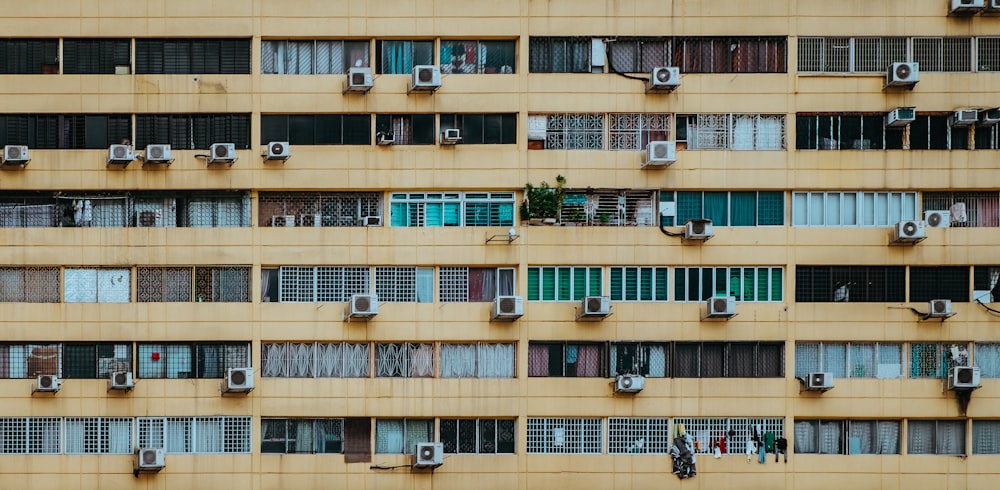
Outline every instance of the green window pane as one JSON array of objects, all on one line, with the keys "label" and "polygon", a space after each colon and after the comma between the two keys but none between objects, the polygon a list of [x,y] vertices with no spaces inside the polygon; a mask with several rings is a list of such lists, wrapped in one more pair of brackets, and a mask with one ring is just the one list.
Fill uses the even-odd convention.
[{"label": "green window pane", "polygon": [[527,278],[528,283],[527,286],[528,290],[527,295],[529,301],[536,301],[540,299],[540,287],[539,280],[540,272],[538,267],[529,267],[527,273],[528,273]]},{"label": "green window pane", "polygon": [[727,192],[704,192],[704,218],[712,220],[714,226],[726,226],[729,224],[728,219]]},{"label": "green window pane", "polygon": [[770,278],[771,270],[770,268],[760,268],[756,277],[757,282],[756,293],[758,298],[762,301],[769,301],[771,296],[768,293],[768,283]]},{"label": "green window pane", "polygon": [[655,299],[658,301],[668,301],[668,269],[664,267],[656,269],[656,294]]},{"label": "green window pane", "polygon": [[733,226],[752,226],[756,225],[756,219],[757,209],[756,211],[757,198],[755,192],[732,192],[730,195],[730,214],[732,218],[730,224]]},{"label": "green window pane", "polygon": [[443,225],[442,207],[442,203],[428,203],[424,205],[425,211],[424,222],[424,226],[429,227],[439,227]]},{"label": "green window pane", "polygon": [[[661,191],[659,194],[659,203],[670,203],[674,202],[674,193],[669,191]],[[661,218],[664,226],[674,226],[678,223],[675,223],[675,218],[672,216],[666,216]]]},{"label": "green window pane", "polygon": [[771,268],[771,301],[782,301],[783,299],[782,293],[783,289],[783,270],[780,268]]},{"label": "green window pane", "polygon": [[686,301],[688,300],[686,292],[687,292],[687,268],[677,267],[674,270],[675,274],[675,278],[674,282],[675,286],[675,290],[674,295],[675,301]]},{"label": "green window pane", "polygon": [[676,208],[677,221],[676,225],[682,225],[687,221],[693,219],[700,219],[704,217],[702,211],[702,192],[677,192],[677,204]]},{"label": "green window pane", "polygon": [[[727,296],[731,294],[737,294],[738,288],[734,291],[730,291],[731,287],[728,276],[728,268],[722,267],[714,268],[714,292],[713,296]],[[700,298],[704,300],[708,298]]]},{"label": "green window pane", "polygon": [[391,210],[390,225],[394,227],[402,227],[407,225],[407,205],[404,203],[393,203],[391,206]]},{"label": "green window pane", "polygon": [[743,294],[743,301],[756,301],[757,297],[754,290],[756,268],[748,267],[743,269],[743,283],[744,287]]},{"label": "green window pane", "polygon": [[[580,267],[568,267],[564,269],[566,273],[566,282],[567,286],[572,282],[572,290],[568,286],[565,292],[567,296],[561,299],[568,300],[581,300],[586,294],[586,276],[587,272],[586,268]],[[571,273],[573,277],[569,277]]]},{"label": "green window pane", "polygon": [[610,285],[611,289],[610,294],[611,301],[620,301],[624,299],[623,282],[623,267],[612,267],[610,270]]},{"label": "green window pane", "polygon": [[762,191],[758,193],[758,225],[784,225],[784,193],[779,191]]},{"label": "green window pane", "polygon": [[514,222],[514,207],[513,203],[502,203],[493,205],[497,212],[497,220],[494,224],[497,226],[512,226]]},{"label": "green window pane", "polygon": [[653,268],[647,267],[639,268],[639,299],[643,301],[653,301]]},{"label": "green window pane", "polygon": [[734,295],[738,301],[742,301],[743,299],[741,284],[740,269],[738,268],[731,268],[728,270],[729,274],[728,279],[729,291],[726,295]]},{"label": "green window pane", "polygon": [[461,223],[460,204],[455,202],[443,203],[444,210],[443,211],[443,226],[459,226]]},{"label": "green window pane", "polygon": [[589,286],[587,295],[592,296],[602,296],[602,269],[599,267],[592,267],[588,269],[589,275]]},{"label": "green window pane", "polygon": [[489,226],[489,207],[488,203],[466,203],[465,220],[465,226]]},{"label": "green window pane", "polygon": [[552,267],[546,267],[542,269],[542,299],[546,301],[552,301],[556,299],[556,268]]},{"label": "green window pane", "polygon": [[636,301],[638,298],[637,294],[638,290],[638,279],[637,268],[631,267],[626,269],[626,287],[625,298],[629,301]]}]

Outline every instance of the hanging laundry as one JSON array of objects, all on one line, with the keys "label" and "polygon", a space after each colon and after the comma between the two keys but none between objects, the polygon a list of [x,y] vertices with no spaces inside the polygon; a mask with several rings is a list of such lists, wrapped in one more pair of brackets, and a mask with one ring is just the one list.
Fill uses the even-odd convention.
[{"label": "hanging laundry", "polygon": [[787,463],[787,438],[781,437],[776,439],[775,460],[776,464],[778,461],[778,457],[779,453],[784,455],[784,462]]}]

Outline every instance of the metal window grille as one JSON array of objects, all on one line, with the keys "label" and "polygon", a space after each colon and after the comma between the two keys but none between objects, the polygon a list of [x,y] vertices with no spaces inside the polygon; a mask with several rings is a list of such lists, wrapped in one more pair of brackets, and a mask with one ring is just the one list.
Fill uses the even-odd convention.
[{"label": "metal window grille", "polygon": [[377,377],[431,377],[435,376],[434,355],[434,345],[427,343],[422,344],[404,343],[386,343],[384,344],[376,344],[375,350],[376,352],[375,367]]},{"label": "metal window grille", "polygon": [[560,221],[590,225],[613,226],[654,226],[658,223],[654,216],[653,203],[656,197],[656,190],[638,189],[590,188],[586,189],[566,189],[563,206],[560,211]]},{"label": "metal window grille", "polygon": [[261,72],[267,74],[335,74],[346,73],[347,68],[355,66],[370,66],[369,41],[315,40],[298,41],[274,40],[262,40],[261,45]]},{"label": "metal window grille", "polygon": [[215,266],[207,267],[199,266],[194,268],[194,293],[196,302],[250,302],[250,289],[251,283],[250,278],[251,268],[247,266]]},{"label": "metal window grille", "polygon": [[59,302],[61,290],[60,285],[60,269],[55,267],[0,267],[0,302],[54,303]]},{"label": "metal window grille", "polygon": [[921,205],[924,210],[948,210],[951,216],[950,227],[995,227],[1000,226],[1000,219],[997,210],[1000,210],[1000,193],[994,192],[925,192],[921,194],[922,200]]},{"label": "metal window grille", "polygon": [[956,366],[964,366],[969,364],[969,343],[951,343],[942,342],[938,343],[909,343],[909,378],[945,378],[949,368]]},{"label": "metal window grille", "polygon": [[417,302],[417,267],[397,266],[377,266],[375,270],[375,291],[380,301],[387,302]]},{"label": "metal window grille", "polygon": [[141,343],[137,345],[137,373],[139,378],[160,378],[175,379],[198,378],[222,378],[225,374],[226,369],[250,367],[250,347],[248,343],[239,342],[229,343],[169,343],[165,344]]},{"label": "metal window grille", "polygon": [[1000,71],[1000,37],[981,37],[976,39],[976,43],[977,49],[976,53],[977,61],[977,67],[978,71]]},{"label": "metal window grille", "polygon": [[796,343],[795,377],[803,377],[812,372],[831,372],[834,377],[877,378],[884,379],[901,377],[904,373],[902,343],[867,343],[859,342],[839,343],[817,342]]},{"label": "metal window grille", "polygon": [[969,282],[971,271],[968,266],[957,266],[923,267],[911,266],[909,278],[909,297],[911,302],[924,302],[939,299],[948,299],[954,302],[968,302],[970,298],[969,289]]},{"label": "metal window grille", "polygon": [[668,454],[672,443],[669,418],[609,417],[608,422],[608,454]]},{"label": "metal window grille", "polygon": [[821,48],[822,55],[820,69],[824,72],[846,72],[851,71],[851,46],[849,38],[836,37],[824,38]]},{"label": "metal window grille", "polygon": [[532,36],[529,40],[529,71],[533,73],[584,73],[591,71],[591,55],[592,47],[591,38],[571,37],[542,37]]},{"label": "metal window grille", "polygon": [[413,454],[417,443],[433,441],[434,431],[434,420],[430,419],[376,419],[375,452],[385,454]]},{"label": "metal window grille", "polygon": [[605,118],[603,114],[548,114],[546,120],[545,149],[594,149],[599,150],[604,148],[604,132]]},{"label": "metal window grille", "polygon": [[670,115],[665,113],[613,113],[608,115],[608,141],[610,150],[643,150],[651,141],[669,141]]},{"label": "metal window grille", "polygon": [[701,454],[709,454],[713,452],[713,444],[721,446],[720,442],[724,440],[726,447],[722,453],[744,455],[747,446],[747,442],[753,440],[755,432],[762,439],[767,432],[775,433],[775,439],[784,437],[784,419],[777,417],[690,418],[676,417],[672,419],[674,435],[680,432],[690,434],[694,441],[695,452]]},{"label": "metal window grille", "polygon": [[129,454],[133,452],[132,440],[133,418],[116,418],[98,417],[76,418],[71,417],[65,419],[65,454]]},{"label": "metal window grille", "polygon": [[615,41],[605,42],[609,65],[609,71],[613,73],[643,73],[650,74],[655,67],[672,66],[672,54],[673,39],[665,37],[651,37],[629,38],[618,37]]},{"label": "metal window grille", "polygon": [[0,378],[16,379],[33,378],[39,375],[55,375],[62,376],[61,368],[62,350],[62,344],[54,343],[50,344],[0,344],[0,356],[7,360],[0,367]]},{"label": "metal window grille", "polygon": [[614,376],[628,374],[637,374],[649,377],[666,377],[668,373],[670,350],[670,343],[652,342],[614,342],[610,344],[609,355],[609,365],[610,375]]},{"label": "metal window grille", "polygon": [[74,342],[63,345],[64,358],[62,371],[65,378],[97,379],[107,379],[114,371],[132,371],[132,343],[94,343]]},{"label": "metal window grille", "polygon": [[737,301],[756,302],[767,302],[782,301],[783,268],[778,267],[674,267],[674,300],[700,302],[712,297],[725,296],[734,296]]},{"label": "metal window grille", "polygon": [[162,447],[169,453],[249,453],[251,449],[251,417],[232,416],[228,417],[141,417],[137,419],[138,435],[137,439],[139,447]]},{"label": "metal window grille", "polygon": [[61,453],[62,431],[62,419],[58,417],[6,417],[0,419],[0,454],[57,454]]},{"label": "metal window grille", "polygon": [[137,285],[137,302],[188,302],[192,301],[193,268],[189,267],[137,267],[136,273]]},{"label": "metal window grille", "polygon": [[900,37],[859,37],[848,40],[853,47],[852,53],[852,69],[843,71],[862,72],[873,72],[884,73],[892,63],[907,61],[907,47],[908,39]]},{"label": "metal window grille", "polygon": [[687,135],[687,149],[726,149],[729,145],[729,114],[698,114],[693,118],[688,120]]},{"label": "metal window grille", "polygon": [[441,74],[481,74],[514,73],[516,42],[512,41],[444,40],[440,40],[440,48]]},{"label": "metal window grille", "polygon": [[321,418],[323,419],[261,419],[261,453],[342,453],[344,436],[343,419]]},{"label": "metal window grille", "polygon": [[390,196],[391,226],[510,226],[514,224],[514,214],[515,194],[510,192],[451,192],[439,193],[415,192],[411,193],[395,193]]},{"label": "metal window grille", "polygon": [[799,37],[797,41],[797,71],[801,73],[810,72],[822,72],[826,71],[825,52],[825,45],[826,39],[821,37]]},{"label": "metal window grille", "polygon": [[182,226],[197,227],[250,227],[250,203],[249,194],[241,197],[206,197],[192,198],[185,203],[186,212],[182,216]]},{"label": "metal window grille", "polygon": [[443,302],[469,302],[469,267],[441,267],[439,270],[439,282],[440,286],[439,299]]},{"label": "metal window grille", "polygon": [[440,419],[440,441],[444,444],[444,453],[457,454],[513,454],[515,449],[515,421],[511,419],[444,419]]},{"label": "metal window grille", "polygon": [[602,454],[603,420],[599,418],[527,418],[527,453],[532,454]]},{"label": "metal window grille", "polygon": [[366,266],[282,266],[279,270],[279,302],[347,302],[353,294],[368,294],[371,290],[370,286],[371,268]]},{"label": "metal window grille", "polygon": [[369,373],[370,345],[366,343],[266,343],[262,344],[262,362],[261,377],[367,377]]},{"label": "metal window grille", "polygon": [[372,216],[381,217],[383,208],[382,193],[376,192],[261,192],[258,197],[258,226],[266,227],[275,226],[289,226],[290,220],[292,225],[302,227],[335,227],[360,226],[364,224],[363,218]]}]

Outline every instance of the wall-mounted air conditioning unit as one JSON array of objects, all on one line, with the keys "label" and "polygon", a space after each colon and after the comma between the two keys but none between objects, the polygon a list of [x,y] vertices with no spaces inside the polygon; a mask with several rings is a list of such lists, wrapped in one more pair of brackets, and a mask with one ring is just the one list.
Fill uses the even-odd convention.
[{"label": "wall-mounted air conditioning unit", "polygon": [[897,223],[893,230],[893,237],[892,244],[914,244],[926,239],[926,234],[925,229],[926,225],[923,221],[917,220],[904,220]]},{"label": "wall-mounted air conditioning unit", "polygon": [[3,153],[0,157],[0,165],[4,166],[24,168],[28,163],[30,161],[29,150],[28,146],[22,145],[5,145],[3,149]]},{"label": "wall-mounted air conditioning unit", "polygon": [[382,226],[382,216],[365,216],[360,218],[360,226]]},{"label": "wall-mounted air conditioning unit", "polygon": [[40,392],[47,392],[54,393],[59,391],[63,381],[56,375],[38,375],[36,379],[36,383],[33,391]]},{"label": "wall-mounted air conditioning unit", "polygon": [[523,298],[519,296],[497,296],[493,304],[491,320],[501,320],[512,321],[523,316]]},{"label": "wall-mounted air conditioning unit", "polygon": [[373,86],[373,73],[371,67],[351,67],[348,71],[347,78],[344,83],[343,93],[367,93]]},{"label": "wall-mounted air conditioning unit", "polygon": [[432,93],[441,87],[441,77],[440,68],[436,65],[417,65],[413,67],[410,88],[408,92],[418,91]]},{"label": "wall-mounted air conditioning unit", "polygon": [[684,240],[695,240],[704,241],[713,237],[714,233],[711,220],[705,219],[693,219],[686,222],[684,226]]},{"label": "wall-mounted air conditioning unit", "polygon": [[437,442],[422,442],[417,444],[414,451],[412,468],[434,468],[443,465],[443,443]]},{"label": "wall-mounted air conditioning unit", "polygon": [[170,164],[173,160],[171,153],[171,145],[167,144],[151,144],[146,146],[146,149],[143,156],[143,163],[158,164]]},{"label": "wall-mounted air conditioning unit", "polygon": [[207,160],[207,164],[211,166],[231,166],[237,159],[235,144],[231,143],[215,143],[210,146],[210,151]]},{"label": "wall-mounted air conditioning unit", "polygon": [[675,90],[680,84],[680,73],[678,67],[668,67],[662,66],[653,68],[647,86],[647,91],[663,91],[667,92]]},{"label": "wall-mounted air conditioning unit", "polygon": [[804,382],[805,386],[805,390],[812,391],[825,391],[834,388],[834,382],[833,373],[829,372],[811,372],[806,375]]},{"label": "wall-mounted air conditioning unit", "polygon": [[283,161],[290,158],[290,147],[288,142],[268,142],[266,151],[263,156],[265,160],[275,161],[273,160]]},{"label": "wall-mounted air conditioning unit", "polygon": [[900,107],[888,112],[886,116],[886,126],[893,127],[905,126],[915,120],[915,108],[911,107]]},{"label": "wall-mounted air conditioning unit", "polygon": [[582,300],[578,309],[577,318],[582,319],[597,320],[605,318],[611,314],[611,304],[610,297],[604,296],[585,296]]},{"label": "wall-mounted air conditioning unit", "polygon": [[949,210],[926,210],[924,213],[924,220],[928,227],[937,228],[948,228],[951,224],[951,215]]},{"label": "wall-mounted air conditioning unit", "polygon": [[919,80],[919,64],[916,62],[897,62],[890,65],[887,72],[886,87],[902,87],[911,89]]},{"label": "wall-mounted air conditioning unit", "polygon": [[618,393],[637,393],[643,390],[644,384],[644,377],[640,375],[628,374],[616,376],[614,391]]},{"label": "wall-mounted air conditioning unit", "polygon": [[[979,112],[979,125],[984,126],[990,126],[995,125],[1000,122],[1000,109],[995,108],[984,110]],[[995,0],[999,2],[1000,0]],[[1000,7],[997,8],[1000,10]]]},{"label": "wall-mounted air conditioning unit", "polygon": [[240,368],[229,368],[226,370],[225,377],[222,383],[222,393],[248,393],[254,389],[254,371],[252,367],[242,367]]},{"label": "wall-mounted air conditioning unit", "polygon": [[377,145],[382,146],[386,146],[393,145],[395,142],[394,133],[390,132],[378,132],[376,135],[376,141]]},{"label": "wall-mounted air conditioning unit", "polygon": [[726,319],[734,317],[737,313],[736,306],[736,300],[734,296],[722,296],[718,297],[710,297],[706,302],[706,313],[705,318],[724,318]]},{"label": "wall-mounted air conditioning unit", "polygon": [[462,140],[460,129],[453,129],[446,129],[442,131],[441,138],[441,145],[452,145],[456,144]]},{"label": "wall-mounted air conditioning unit", "polygon": [[981,387],[981,374],[980,367],[970,366],[955,366],[948,369],[946,381],[946,390],[972,390]]},{"label": "wall-mounted air conditioning unit", "polygon": [[965,109],[956,111],[949,117],[949,123],[955,127],[959,127],[972,125],[978,121],[978,111],[975,109]]},{"label": "wall-mounted air conditioning unit", "polygon": [[134,463],[134,471],[139,472],[153,472],[162,470],[165,466],[165,452],[163,448],[138,448],[135,453],[136,457]]},{"label": "wall-mounted air conditioning unit", "polygon": [[355,294],[350,297],[348,306],[345,312],[345,319],[356,318],[369,319],[375,316],[379,313],[379,304],[377,296],[366,294]]},{"label": "wall-mounted air conditioning unit", "polygon": [[134,151],[132,145],[122,144],[114,144],[109,147],[108,156],[106,162],[106,167],[112,168],[124,168],[135,159]]},{"label": "wall-mounted air conditioning unit", "polygon": [[649,167],[664,167],[668,166],[676,161],[676,141],[653,141],[647,144],[643,160],[642,168]]},{"label": "wall-mounted air conditioning unit", "polygon": [[950,4],[949,9],[949,14],[958,15],[973,15],[986,7],[986,0],[948,0]]},{"label": "wall-mounted air conditioning unit", "polygon": [[132,371],[117,371],[111,373],[109,379],[108,390],[114,390],[129,391],[135,387]]},{"label": "wall-mounted air conditioning unit", "polygon": [[947,299],[936,299],[928,302],[928,311],[927,318],[947,318],[954,315],[952,308],[951,301]]}]

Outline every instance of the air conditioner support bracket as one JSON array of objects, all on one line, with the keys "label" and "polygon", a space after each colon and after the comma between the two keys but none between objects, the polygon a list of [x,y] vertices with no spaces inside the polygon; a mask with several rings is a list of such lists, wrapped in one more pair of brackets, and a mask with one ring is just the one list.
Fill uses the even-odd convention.
[{"label": "air conditioner support bracket", "polygon": [[581,308],[578,306],[574,308],[574,315],[575,321],[580,322],[598,322],[602,321],[613,314],[613,311],[609,311],[608,315],[596,315],[584,316],[581,312]]},{"label": "air conditioner support bracket", "polygon": [[496,241],[501,242],[505,242],[509,244],[516,240],[521,235],[517,234],[497,234],[491,235],[487,232],[485,243],[488,243]]},{"label": "air conditioner support bracket", "polygon": [[349,323],[354,320],[362,321],[366,323],[370,321],[372,317],[365,316],[357,317],[350,315],[349,311],[349,307],[344,309],[342,316],[342,321]]}]

